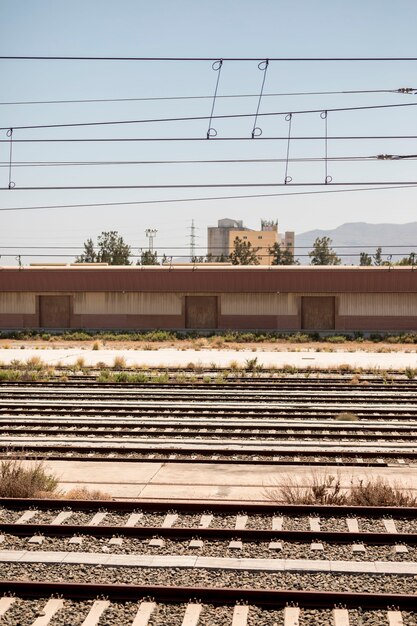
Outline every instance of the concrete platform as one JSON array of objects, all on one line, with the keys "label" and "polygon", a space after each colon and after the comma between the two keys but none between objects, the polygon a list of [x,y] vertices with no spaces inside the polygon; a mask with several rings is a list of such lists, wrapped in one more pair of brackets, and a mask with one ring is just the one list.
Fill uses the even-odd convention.
[{"label": "concrete platform", "polygon": [[334,352],[325,352],[303,351],[297,352],[275,351],[263,351],[261,347],[256,350],[218,350],[214,349],[190,350],[179,350],[175,348],[168,348],[152,350],[142,350],[128,349],[124,350],[104,349],[96,351],[89,349],[70,348],[64,349],[0,349],[0,363],[9,364],[16,359],[24,362],[33,357],[39,357],[46,363],[53,365],[60,363],[67,365],[76,363],[77,359],[83,358],[86,366],[103,362],[110,366],[113,364],[115,357],[124,357],[127,365],[145,365],[164,368],[168,366],[183,367],[190,363],[209,367],[213,363],[220,367],[228,367],[232,360],[243,366],[247,360],[256,357],[260,365],[281,367],[285,365],[290,365],[301,369],[310,368],[334,368],[344,364],[357,368],[379,368],[383,370],[413,368],[417,368],[417,354],[414,346],[410,346],[409,352],[394,352],[386,353],[338,350]]},{"label": "concrete platform", "polygon": [[35,551],[0,551],[0,562],[80,564],[85,565],[98,565],[108,567],[143,567],[162,568],[162,567],[257,571],[281,572],[285,571],[351,573],[362,573],[376,575],[387,575],[392,574],[417,576],[417,563],[406,561],[399,562],[381,561],[372,562],[316,560],[300,559],[280,559],[205,557],[182,555],[175,556],[165,555],[109,555],[86,552],[57,552]]},{"label": "concrete platform", "polygon": [[410,490],[417,492],[417,467],[342,467],[338,468],[322,466],[314,467],[282,465],[277,466],[263,465],[248,465],[202,464],[126,462],[63,461],[45,461],[46,468],[59,478],[61,488],[64,492],[76,487],[84,486],[91,489],[99,489],[118,499],[150,500],[155,499],[167,500],[244,501],[250,502],[267,500],[269,491],[275,488],[277,484],[286,484],[290,478],[308,485],[312,473],[340,476],[343,488],[349,488],[352,479],[384,478],[392,484],[398,483]]}]

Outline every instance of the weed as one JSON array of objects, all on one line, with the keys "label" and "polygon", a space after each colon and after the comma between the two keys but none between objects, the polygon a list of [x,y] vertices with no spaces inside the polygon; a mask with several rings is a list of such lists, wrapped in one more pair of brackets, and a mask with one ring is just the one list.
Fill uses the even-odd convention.
[{"label": "weed", "polygon": [[113,500],[110,494],[97,490],[90,490],[85,487],[77,487],[72,489],[65,493],[63,497],[66,499],[75,500],[97,500],[104,501]]},{"label": "weed", "polygon": [[414,379],[417,375],[417,370],[416,368],[412,368],[408,367],[405,370],[405,374],[408,379],[410,380]]},{"label": "weed", "polygon": [[360,506],[400,506],[417,507],[417,497],[406,493],[403,488],[396,483],[393,487],[385,480],[381,478],[361,480],[352,484],[350,495],[350,504]]},{"label": "weed", "polygon": [[351,421],[351,422],[360,420],[357,414],[350,412],[340,412],[335,416],[335,420],[340,421]]},{"label": "weed", "polygon": [[28,463],[15,459],[10,460],[3,460],[0,464],[0,497],[29,498],[39,497],[40,494],[50,495],[55,493],[58,483],[57,478],[51,474],[47,474],[43,462]]},{"label": "weed", "polygon": [[94,341],[93,345],[92,346],[92,350],[96,351],[100,349],[100,342],[98,341]]},{"label": "weed", "polygon": [[255,357],[251,359],[247,359],[245,362],[245,370],[248,372],[257,372],[262,371],[263,367],[262,364],[258,363],[258,359],[259,358]]},{"label": "weed", "polygon": [[75,363],[75,369],[78,370],[82,370],[85,366],[85,361],[84,357],[78,357]]},{"label": "weed", "polygon": [[324,475],[313,473],[308,486],[303,486],[290,476],[285,477],[285,484],[265,490],[265,495],[268,500],[279,502],[284,502],[290,504],[309,504],[332,505],[344,505],[347,501],[347,496],[342,490],[340,476]]},{"label": "weed", "polygon": [[44,369],[45,365],[41,358],[37,356],[32,356],[34,357],[29,358],[26,363],[26,368],[29,370],[36,370],[40,371],[40,370]]},{"label": "weed", "polygon": [[126,368],[126,360],[124,356],[117,356],[114,358],[113,365],[113,369],[117,370],[121,370]]}]

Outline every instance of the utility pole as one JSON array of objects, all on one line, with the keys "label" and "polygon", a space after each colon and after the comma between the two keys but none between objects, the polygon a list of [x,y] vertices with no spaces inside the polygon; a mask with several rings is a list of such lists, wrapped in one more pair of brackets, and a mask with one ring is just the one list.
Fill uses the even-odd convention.
[{"label": "utility pole", "polygon": [[197,238],[196,231],[196,227],[194,223],[194,219],[192,219],[190,230],[190,262],[191,260],[192,262],[196,255],[195,253],[196,249],[196,236]]},{"label": "utility pole", "polygon": [[145,231],[145,235],[148,237],[149,241],[149,252],[153,253],[154,248],[153,245],[153,239],[156,237],[157,229],[146,229]]}]

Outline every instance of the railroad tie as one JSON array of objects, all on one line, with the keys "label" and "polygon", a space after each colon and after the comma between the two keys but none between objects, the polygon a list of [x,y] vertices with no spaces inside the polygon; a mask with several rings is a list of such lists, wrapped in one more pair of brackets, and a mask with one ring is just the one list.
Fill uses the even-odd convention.
[{"label": "railroad tie", "polygon": [[344,609],[334,609],[333,612],[333,616],[334,626],[350,626],[348,610]]},{"label": "railroad tie", "polygon": [[151,602],[145,601],[141,603],[134,619],[131,626],[147,626],[150,618],[153,612],[156,607],[156,602]]},{"label": "railroad tie", "polygon": [[170,528],[175,525],[175,524],[178,519],[178,514],[174,513],[168,513],[165,517],[162,523],[161,528]]},{"label": "railroad tie", "polygon": [[202,609],[202,605],[198,603],[192,603],[187,606],[182,623],[182,626],[197,626],[199,621],[200,616]]},{"label": "railroad tie", "polygon": [[203,514],[201,517],[199,524],[199,528],[208,528],[211,524],[214,518],[215,517],[211,514]]},{"label": "railroad tie", "polygon": [[285,607],[284,612],[284,626],[299,626],[300,608],[298,607]]},{"label": "railroad tie", "polygon": [[235,530],[241,530],[245,529],[248,520],[248,516],[246,515],[237,515],[236,518],[235,526]]},{"label": "railroad tie", "polygon": [[25,523],[34,517],[39,512],[36,510],[27,510],[16,521],[15,524],[23,524]]},{"label": "railroad tie", "polygon": [[394,611],[390,610],[387,612],[388,622],[389,626],[403,626],[404,624],[402,617],[402,615],[400,611]]},{"label": "railroad tie", "polygon": [[237,605],[234,609],[232,621],[232,626],[247,626],[248,617],[249,611],[249,606]]},{"label": "railroad tie", "polygon": [[321,531],[320,522],[320,517],[309,517],[309,521],[310,529],[312,532],[319,532]]},{"label": "railroad tie", "polygon": [[272,520],[272,530],[275,531],[281,531],[283,526],[284,518],[285,517],[273,517]]},{"label": "railroad tie", "polygon": [[51,620],[58,611],[63,608],[65,602],[61,599],[55,599],[49,599],[42,611],[43,614],[38,617],[32,624],[32,626],[47,626]]},{"label": "railroad tie", "polygon": [[62,511],[49,523],[52,525],[60,525],[70,517],[73,515],[73,511]]},{"label": "railroad tie", "polygon": [[97,512],[90,521],[89,520],[88,526],[98,526],[103,521],[107,514],[107,512]]},{"label": "railroad tie", "polygon": [[2,597],[0,600],[0,617],[4,615],[8,609],[12,606],[16,599],[15,597]]},{"label": "railroad tie", "polygon": [[346,522],[348,529],[349,532],[354,533],[359,533],[359,527],[357,519],[351,518],[346,518]]},{"label": "railroad tie", "polygon": [[125,527],[132,527],[136,526],[143,516],[143,513],[132,513],[129,517],[125,524]]},{"label": "railroad tie", "polygon": [[388,534],[389,533],[393,533],[393,534],[398,532],[396,526],[395,521],[392,519],[383,519],[383,523]]},{"label": "railroad tie", "polygon": [[110,605],[110,601],[104,600],[100,600],[94,602],[88,614],[83,622],[81,626],[97,626],[99,623],[101,617],[104,612]]}]

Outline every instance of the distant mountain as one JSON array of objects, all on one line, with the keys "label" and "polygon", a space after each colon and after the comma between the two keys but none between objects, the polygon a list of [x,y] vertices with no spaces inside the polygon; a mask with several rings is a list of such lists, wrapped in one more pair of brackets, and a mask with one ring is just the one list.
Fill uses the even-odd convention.
[{"label": "distant mountain", "polygon": [[391,254],[393,262],[413,252],[417,252],[417,221],[405,224],[371,224],[364,222],[356,222],[354,223],[346,223],[332,230],[325,230],[317,229],[296,235],[295,244],[296,242],[295,253],[299,256],[301,264],[309,264],[309,259],[305,255],[311,250],[316,238],[327,236],[332,240],[332,246],[342,259],[342,264],[359,264],[359,252],[366,252],[371,255],[375,253],[376,247],[381,247],[384,260]]}]

